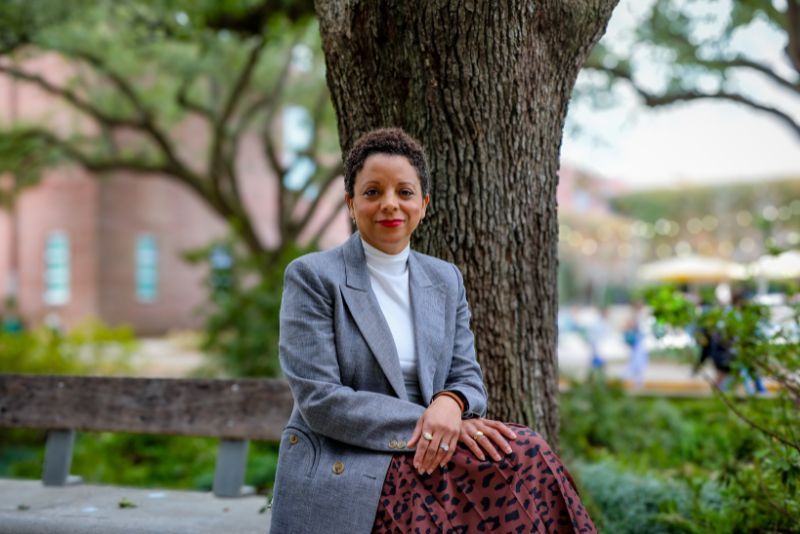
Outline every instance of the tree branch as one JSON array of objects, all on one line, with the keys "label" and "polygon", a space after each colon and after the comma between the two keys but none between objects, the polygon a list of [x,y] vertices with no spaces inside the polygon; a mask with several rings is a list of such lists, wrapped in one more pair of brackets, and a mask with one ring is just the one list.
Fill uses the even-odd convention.
[{"label": "tree branch", "polygon": [[776,83],[796,93],[800,93],[800,82],[793,82],[781,76],[772,69],[765,65],[744,57],[738,57],[728,61],[723,60],[708,62],[701,62],[700,65],[718,65],[724,68],[748,68],[756,71],[764,75]]},{"label": "tree branch", "polygon": [[787,439],[754,421],[740,411],[725,394],[720,387],[713,382],[710,382],[714,391],[727,407],[742,421],[754,429],[779,442],[800,452],[800,444]]},{"label": "tree branch", "polygon": [[41,76],[29,73],[11,66],[0,64],[0,73],[4,73],[16,79],[31,83],[48,93],[64,100],[80,111],[92,118],[101,125],[112,127],[126,127],[139,129],[143,122],[126,118],[118,117],[113,116],[94,106],[69,89],[54,84]]},{"label": "tree branch", "polygon": [[194,81],[194,78],[187,77],[182,82],[176,95],[176,102],[181,106],[188,111],[193,112],[208,120],[210,122],[214,122],[214,112],[209,108],[204,106],[199,103],[190,100],[188,93],[189,89]]},{"label": "tree branch", "polygon": [[771,115],[777,118],[787,126],[800,138],[800,125],[788,114],[776,108],[756,102],[743,95],[721,91],[713,93],[704,93],[692,91],[688,91],[681,93],[673,93],[660,96],[648,95],[645,93],[638,91],[644,98],[646,104],[650,107],[656,107],[670,104],[682,101],[688,101],[705,99],[720,100],[725,100],[741,104],[754,109]]},{"label": "tree branch", "polygon": [[[331,184],[342,175],[343,171],[342,165],[340,164],[330,169],[330,170],[320,186],[319,192],[318,193],[306,211],[303,217],[295,226],[300,230],[304,229],[308,224],[319,206],[321,201]],[[308,184],[302,189],[303,192],[307,190]],[[302,194],[298,197],[302,199]],[[309,180],[309,184],[313,181]]]},{"label": "tree branch", "polygon": [[270,129],[268,124],[265,124],[264,129],[265,130],[262,135],[262,141],[264,152],[271,167],[276,176],[280,179],[288,172],[288,168],[283,165],[278,155],[270,134]]},{"label": "tree branch", "polygon": [[313,248],[319,248],[319,242],[325,231],[333,222],[335,218],[339,216],[344,205],[344,198],[342,198],[334,207],[328,215],[320,226],[320,229],[317,233],[315,237],[311,240],[311,244]]},{"label": "tree branch", "polygon": [[125,97],[134,108],[142,121],[148,121],[150,118],[150,114],[139,97],[132,85],[124,78],[111,69],[102,59],[85,51],[75,49],[61,51],[67,55],[76,57],[84,61],[97,70],[104,74]]},{"label": "tree branch", "polygon": [[214,122],[211,155],[209,166],[209,174],[212,180],[216,180],[220,170],[220,166],[225,139],[226,129],[228,122],[248,85],[266,43],[264,36],[259,36],[255,45],[251,50],[243,67],[224,105],[220,114]]},{"label": "tree branch", "polygon": [[187,166],[180,161],[174,148],[168,137],[157,125],[152,115],[128,80],[118,74],[104,61],[99,57],[81,50],[71,50],[61,52],[72,55],[84,61],[106,76],[125,97],[139,114],[140,120],[136,128],[148,134],[164,153],[165,158],[181,173],[192,174]]},{"label": "tree branch", "polygon": [[640,96],[648,107],[659,107],[681,102],[697,100],[725,100],[741,104],[751,108],[771,115],[777,118],[792,130],[800,138],[800,125],[788,114],[778,109],[755,101],[741,94],[722,91],[707,93],[689,90],[678,92],[672,92],[660,95],[648,91],[636,84],[631,73],[628,69],[619,66],[611,67],[600,65],[595,61],[586,65],[586,69],[604,72],[612,77],[625,80]]},{"label": "tree branch", "polygon": [[305,156],[310,158],[316,162],[318,157],[319,140],[322,122],[322,115],[325,109],[325,105],[329,100],[329,94],[326,85],[318,96],[311,114],[311,119],[313,127],[311,140],[307,149],[299,153],[298,156]]},{"label": "tree branch", "polygon": [[68,141],[46,130],[35,128],[29,128],[22,132],[20,137],[41,141],[63,153],[66,158],[82,166],[89,171],[99,173],[117,171],[127,171],[151,175],[171,176],[178,181],[184,184],[194,191],[202,198],[209,202],[208,195],[202,183],[197,177],[190,174],[183,174],[181,169],[176,169],[169,164],[147,162],[142,158],[125,158],[121,157],[105,158],[96,157],[86,153]]},{"label": "tree branch", "polygon": [[265,24],[270,16],[278,12],[283,13],[292,23],[304,17],[314,16],[314,0],[296,0],[289,2],[282,0],[262,0],[262,2],[254,4],[246,10],[233,12],[220,9],[216,14],[210,14],[207,18],[206,23],[209,28],[219,30],[227,30],[246,35],[261,35]]},{"label": "tree branch", "polygon": [[278,100],[286,85],[292,60],[292,52],[294,47],[299,42],[299,38],[295,38],[286,56],[276,81],[272,89],[261,97],[253,101],[250,105],[246,107],[241,116],[239,123],[235,129],[235,136],[237,140],[246,129],[255,117],[259,109],[263,107],[268,106],[269,115],[267,121],[271,122]]},{"label": "tree branch", "polygon": [[189,176],[193,173],[178,159],[175,151],[167,137],[155,124],[152,118],[133,88],[127,81],[112,70],[99,58],[84,51],[76,50],[65,51],[59,50],[63,54],[70,55],[82,60],[107,77],[132,105],[139,115],[138,119],[115,117],[94,106],[68,89],[54,84],[42,77],[8,66],[0,65],[0,71],[14,77],[34,84],[53,96],[64,99],[74,107],[99,123],[101,127],[107,130],[112,128],[125,127],[144,132],[155,142],[164,153],[165,159],[169,161],[176,174]]},{"label": "tree branch", "polygon": [[786,29],[788,40],[786,52],[792,65],[799,74],[800,72],[800,1],[796,0],[787,0],[786,23]]}]

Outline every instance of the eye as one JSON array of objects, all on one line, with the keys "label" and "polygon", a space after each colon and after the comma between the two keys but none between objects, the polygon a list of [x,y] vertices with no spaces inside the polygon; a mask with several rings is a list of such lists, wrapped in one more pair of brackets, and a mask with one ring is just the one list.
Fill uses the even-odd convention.
[{"label": "eye", "polygon": [[366,197],[373,197],[377,195],[379,193],[377,189],[373,188],[369,188],[362,193]]},{"label": "eye", "polygon": [[414,191],[409,189],[404,189],[400,191],[400,195],[404,197],[409,198],[414,196]]}]

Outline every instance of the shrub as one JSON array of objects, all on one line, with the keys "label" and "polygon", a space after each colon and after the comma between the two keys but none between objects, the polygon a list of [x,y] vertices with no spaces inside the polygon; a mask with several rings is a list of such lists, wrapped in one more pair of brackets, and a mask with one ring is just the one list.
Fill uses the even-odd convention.
[{"label": "shrub", "polygon": [[[688,518],[693,507],[720,507],[722,502],[718,488],[712,482],[704,485],[698,497],[686,482],[665,479],[652,475],[636,474],[611,459],[596,463],[575,463],[573,469],[584,490],[590,494],[591,501],[601,512],[593,518],[602,531],[617,534],[670,534],[687,532],[686,525],[679,518]],[[694,504],[695,499],[701,501],[699,505]]]},{"label": "shrub", "polygon": [[64,334],[44,327],[29,331],[15,332],[0,332],[0,372],[7,373],[34,374],[82,374],[103,375],[128,373],[131,369],[130,358],[136,346],[135,336],[129,327],[110,327],[97,321],[89,321]]},{"label": "shrub", "polygon": [[213,363],[201,373],[207,375],[224,375],[238,377],[275,377],[280,375],[278,356],[278,340],[279,316],[284,270],[290,261],[310,250],[287,246],[268,272],[253,263],[259,260],[249,256],[232,242],[227,241],[185,254],[186,259],[197,264],[209,264],[209,274],[205,281],[211,297],[204,309],[206,324],[201,348],[211,355]]}]

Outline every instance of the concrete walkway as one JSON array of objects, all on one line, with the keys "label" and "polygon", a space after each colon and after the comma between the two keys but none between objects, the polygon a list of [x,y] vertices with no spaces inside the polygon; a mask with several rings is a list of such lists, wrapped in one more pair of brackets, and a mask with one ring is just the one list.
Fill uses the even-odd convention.
[{"label": "concrete walkway", "polygon": [[[45,487],[39,480],[18,480],[0,479],[0,534],[181,534],[241,534],[268,533],[269,512],[258,513],[267,500],[262,496],[253,496],[234,499],[221,499],[204,492],[156,490],[82,484],[64,487]],[[136,506],[124,507],[119,503],[129,503]]]},{"label": "concrete walkway", "polygon": [[[705,397],[713,395],[712,383],[715,376],[715,370],[708,364],[697,373],[693,372],[692,366],[684,363],[661,360],[650,362],[646,367],[641,384],[636,384],[631,380],[627,361],[611,361],[606,363],[604,370],[605,374],[609,379],[622,382],[626,390],[633,395],[676,397]],[[580,368],[574,365],[565,371],[562,369],[560,388],[563,392],[567,388],[571,377],[582,381],[588,373],[588,364]],[[769,394],[777,392],[778,385],[770,379],[763,379]],[[744,394],[743,388],[739,384],[737,391]]]}]

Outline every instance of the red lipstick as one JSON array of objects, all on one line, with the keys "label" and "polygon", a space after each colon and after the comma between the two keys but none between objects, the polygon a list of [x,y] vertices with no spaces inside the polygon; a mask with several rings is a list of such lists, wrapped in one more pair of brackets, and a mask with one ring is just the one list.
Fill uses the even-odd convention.
[{"label": "red lipstick", "polygon": [[384,220],[376,221],[380,224],[386,227],[396,227],[400,226],[403,222],[403,220],[399,219],[386,219],[388,220]]}]

